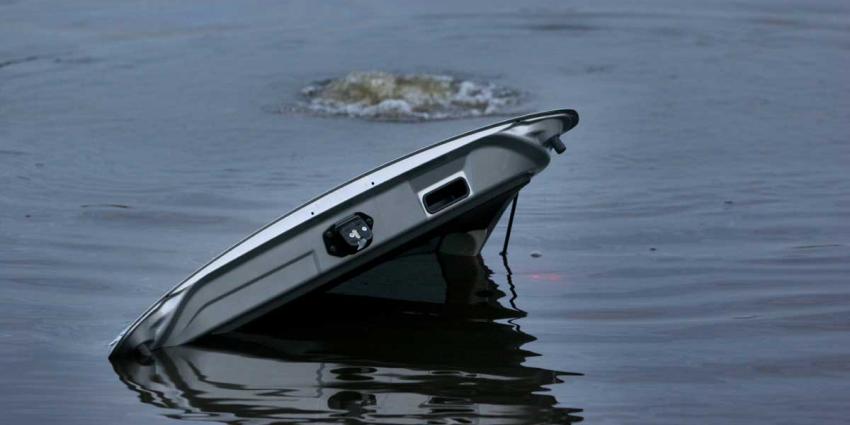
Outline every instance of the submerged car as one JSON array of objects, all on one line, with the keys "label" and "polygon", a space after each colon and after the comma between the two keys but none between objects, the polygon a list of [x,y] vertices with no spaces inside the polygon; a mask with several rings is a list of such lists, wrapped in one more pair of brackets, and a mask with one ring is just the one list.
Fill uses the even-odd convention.
[{"label": "submerged car", "polygon": [[164,295],[117,337],[110,351],[110,357],[135,353],[146,356],[158,348],[186,344],[204,336],[233,330],[302,296],[339,285],[407,252],[426,251],[453,256],[477,256],[502,214],[521,189],[550,162],[550,150],[561,154],[565,148],[559,137],[578,124],[578,114],[572,110],[555,110],[511,119],[451,138],[388,163],[362,175],[310,201],[264,227],[215,258]]}]

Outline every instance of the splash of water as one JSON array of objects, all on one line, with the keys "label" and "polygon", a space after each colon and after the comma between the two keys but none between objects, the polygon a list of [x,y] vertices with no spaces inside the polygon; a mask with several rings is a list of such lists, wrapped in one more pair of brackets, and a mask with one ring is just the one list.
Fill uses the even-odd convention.
[{"label": "splash of water", "polygon": [[446,75],[418,74],[394,74],[372,71],[368,72],[352,72],[341,78],[321,81],[305,87],[302,91],[305,100],[301,108],[311,112],[329,115],[341,115],[374,120],[397,121],[421,121],[481,116],[509,112],[508,108],[518,104],[520,99],[518,91],[491,83],[466,80]]}]

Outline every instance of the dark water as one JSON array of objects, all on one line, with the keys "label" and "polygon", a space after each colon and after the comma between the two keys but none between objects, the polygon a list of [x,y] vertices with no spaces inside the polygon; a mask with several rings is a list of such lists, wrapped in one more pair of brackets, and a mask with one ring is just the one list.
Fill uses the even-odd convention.
[{"label": "dark water", "polygon": [[[510,288],[507,308],[498,302],[507,295],[499,289],[481,258],[445,257],[429,262],[432,254],[406,256],[375,271],[393,282],[393,299],[365,297],[356,280],[324,293],[299,300],[269,316],[229,334],[207,338],[190,347],[168,348],[157,352],[153,360],[119,359],[114,366],[128,387],[139,393],[140,398],[167,411],[169,416],[182,419],[210,419],[228,422],[244,419],[304,422],[469,423],[567,423],[581,421],[580,409],[562,407],[546,388],[578,374],[529,366],[526,361],[537,354],[521,348],[536,338],[524,332],[516,320],[527,315],[515,306],[516,292],[509,279],[506,286]],[[412,280],[408,272],[412,264],[430,264],[428,271]],[[362,292],[356,297],[344,292]]]},{"label": "dark water", "polygon": [[[498,3],[442,3],[94,2],[0,1],[0,395],[4,423],[173,423],[176,418],[228,421],[440,423],[558,422],[619,423],[844,423],[850,415],[850,144],[850,6],[841,1],[594,2]],[[238,238],[331,186],[396,156],[495,119],[483,118],[404,124],[282,113],[309,83],[357,70],[450,74],[522,90],[527,111],[570,106],[582,112],[582,124],[565,138],[569,149],[522,193],[510,257],[512,287],[498,255],[501,229],[486,248],[478,282],[490,288],[484,313],[476,307],[358,306],[324,315],[316,308],[334,301],[309,300],[303,316],[279,318],[279,324],[161,353],[156,364],[116,370],[106,359],[107,343],[159,295]]]}]

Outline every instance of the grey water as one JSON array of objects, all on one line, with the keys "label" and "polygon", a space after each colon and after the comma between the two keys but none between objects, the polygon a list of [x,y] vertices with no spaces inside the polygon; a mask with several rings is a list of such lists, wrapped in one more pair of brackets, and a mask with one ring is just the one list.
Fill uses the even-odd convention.
[{"label": "grey water", "polygon": [[[47,1],[0,0],[0,417],[3,423],[176,423],[184,419],[238,423],[664,423],[847,423],[850,412],[850,5],[837,0],[518,2],[201,2]],[[583,122],[563,139],[569,148],[521,193],[506,267],[498,255],[506,224],[502,221],[478,263],[461,268],[477,286],[460,304],[446,291],[444,304],[313,298],[259,327],[159,353],[151,364],[112,365],[106,358],[108,342],[160,295],[213,256],[258,227],[344,180],[410,151],[502,118],[496,115],[405,123],[296,112],[305,86],[359,71],[439,75],[507,87],[523,94],[513,113],[565,107],[579,109]]]}]

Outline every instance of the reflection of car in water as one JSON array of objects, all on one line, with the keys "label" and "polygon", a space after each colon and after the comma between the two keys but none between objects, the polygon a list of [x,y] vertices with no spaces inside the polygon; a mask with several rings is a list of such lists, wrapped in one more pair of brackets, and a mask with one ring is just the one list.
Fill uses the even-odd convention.
[{"label": "reflection of car in water", "polygon": [[193,345],[165,348],[142,360],[114,359],[114,366],[124,382],[145,402],[164,409],[168,417],[194,420],[203,419],[232,423],[246,421],[424,423],[565,423],[581,421],[577,409],[558,407],[558,400],[546,393],[546,386],[562,382],[561,377],[572,374],[522,365],[533,353],[520,348],[535,339],[509,322],[525,313],[502,305],[497,300],[505,295],[492,280],[480,257],[438,256],[427,242],[327,292],[306,297],[230,333],[208,337]]}]

